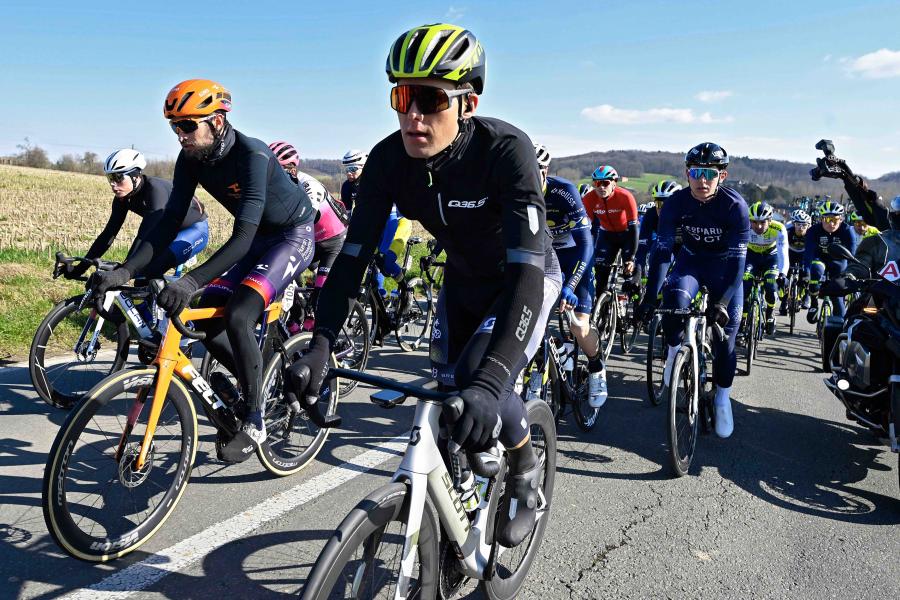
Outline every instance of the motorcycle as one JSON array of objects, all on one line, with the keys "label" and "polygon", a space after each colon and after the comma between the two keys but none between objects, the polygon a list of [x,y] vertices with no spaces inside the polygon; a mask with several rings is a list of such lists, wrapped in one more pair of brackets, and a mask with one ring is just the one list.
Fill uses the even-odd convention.
[{"label": "motorcycle", "polygon": [[[888,439],[892,453],[898,454],[898,485],[900,485],[900,364],[900,286],[880,275],[870,273],[874,278],[848,282],[848,292],[861,291],[860,297],[850,305],[840,331],[835,337],[829,356],[831,375],[824,384],[844,405],[849,419],[867,427],[878,437]],[[831,256],[861,264],[845,247],[835,243],[828,250]]]}]

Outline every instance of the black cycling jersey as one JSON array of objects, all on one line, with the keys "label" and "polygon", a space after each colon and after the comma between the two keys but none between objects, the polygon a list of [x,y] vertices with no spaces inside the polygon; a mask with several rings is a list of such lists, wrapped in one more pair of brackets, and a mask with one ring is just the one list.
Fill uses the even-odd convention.
[{"label": "black cycling jersey", "polygon": [[479,370],[473,380],[499,394],[512,372],[516,360],[522,355],[541,309],[545,269],[555,264],[546,218],[540,178],[532,144],[525,134],[510,124],[495,119],[474,117],[462,122],[460,133],[447,150],[428,160],[412,158],[406,153],[399,130],[381,141],[369,155],[344,246],[320,295],[317,331],[333,339],[347,315],[349,299],[356,296],[362,275],[381,238],[382,227],[373,224],[385,223],[394,203],[405,217],[419,221],[446,250],[445,285],[474,290],[467,310],[486,314],[494,301],[500,302],[493,333]]},{"label": "black cycling jersey", "polygon": [[[162,218],[173,184],[165,179],[144,175],[137,189],[128,197],[123,199],[113,198],[111,212],[107,223],[86,254],[86,258],[99,258],[110,248],[124,223],[130,210],[143,218],[131,248],[136,249],[140,242],[148,238],[148,233],[154,230]],[[196,197],[192,197],[188,212],[178,228],[179,231],[207,218],[202,205]]]},{"label": "black cycling jersey", "polygon": [[340,200],[344,205],[348,213],[349,211],[351,214],[359,191],[359,179],[353,180],[355,181],[346,180],[342,183],[340,194]]},{"label": "black cycling jersey", "polygon": [[256,234],[269,235],[313,221],[315,211],[305,191],[291,180],[266,144],[260,140],[246,136],[235,130],[226,122],[223,141],[215,160],[203,161],[189,157],[183,150],[179,155],[176,164],[172,191],[159,227],[148,243],[142,244],[124,265],[133,273],[138,271],[150,261],[154,253],[160,251],[170,243],[178,231],[177,224],[182,222],[190,207],[192,195],[199,183],[235,217],[234,228],[231,238],[206,262],[192,271],[191,275],[200,286],[227,270],[246,254]]}]

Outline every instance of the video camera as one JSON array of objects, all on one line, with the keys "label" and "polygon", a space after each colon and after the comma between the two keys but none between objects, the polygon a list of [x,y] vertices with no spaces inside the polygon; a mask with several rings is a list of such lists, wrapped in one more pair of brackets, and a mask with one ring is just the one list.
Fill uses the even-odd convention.
[{"label": "video camera", "polygon": [[845,173],[845,161],[834,156],[834,146],[832,141],[823,139],[818,142],[815,146],[816,150],[821,150],[825,156],[816,159],[817,166],[810,170],[810,175],[813,181],[819,181],[822,177],[833,178],[842,178]]}]

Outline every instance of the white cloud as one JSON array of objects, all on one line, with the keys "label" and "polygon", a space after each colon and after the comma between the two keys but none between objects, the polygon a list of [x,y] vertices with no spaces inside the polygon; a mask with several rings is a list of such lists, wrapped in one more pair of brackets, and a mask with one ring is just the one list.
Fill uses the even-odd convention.
[{"label": "white cloud", "polygon": [[847,62],[847,68],[850,73],[871,79],[879,79],[896,77],[900,77],[900,51],[894,51],[884,48],[877,51],[866,54]]},{"label": "white cloud", "polygon": [[708,112],[697,114],[691,109],[667,108],[654,108],[643,110],[617,108],[607,103],[599,106],[583,108],[581,112],[582,116],[596,122],[605,124],[628,125],[667,123],[687,124],[700,123],[706,124],[728,122],[733,121],[733,117],[715,118]]},{"label": "white cloud", "polygon": [[457,7],[453,5],[450,5],[444,17],[445,21],[454,24],[463,17],[466,11],[465,7]]},{"label": "white cloud", "polygon": [[719,102],[733,95],[733,91],[723,90],[718,91],[702,91],[696,94],[695,98],[700,101],[706,103]]}]

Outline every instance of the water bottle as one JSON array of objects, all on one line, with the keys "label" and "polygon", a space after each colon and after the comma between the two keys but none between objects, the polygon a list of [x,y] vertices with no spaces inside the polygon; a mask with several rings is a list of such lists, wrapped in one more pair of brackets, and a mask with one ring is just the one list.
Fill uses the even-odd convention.
[{"label": "water bottle", "polygon": [[464,507],[467,512],[472,512],[476,510],[480,503],[480,497],[473,473],[470,469],[465,469],[461,475],[461,482],[459,486],[459,492]]}]

